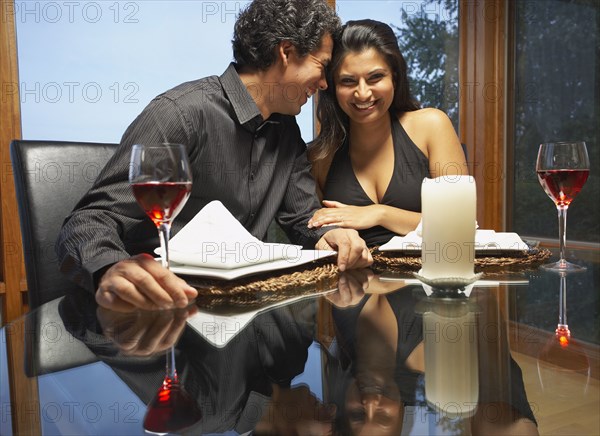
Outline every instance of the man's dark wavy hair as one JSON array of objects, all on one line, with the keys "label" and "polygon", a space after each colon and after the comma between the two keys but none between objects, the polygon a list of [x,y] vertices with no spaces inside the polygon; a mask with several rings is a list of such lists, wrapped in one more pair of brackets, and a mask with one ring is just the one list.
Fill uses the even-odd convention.
[{"label": "man's dark wavy hair", "polygon": [[299,56],[304,57],[319,47],[323,36],[328,33],[335,38],[341,28],[341,23],[334,10],[323,0],[255,0],[240,13],[236,21],[232,43],[234,59],[238,66],[264,70],[274,63],[276,56],[275,48],[281,41],[289,41],[296,49]]}]

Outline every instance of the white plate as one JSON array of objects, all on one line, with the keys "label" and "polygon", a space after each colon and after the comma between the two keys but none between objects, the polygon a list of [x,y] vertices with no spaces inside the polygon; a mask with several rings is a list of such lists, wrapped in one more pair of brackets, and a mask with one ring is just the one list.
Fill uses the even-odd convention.
[{"label": "white plate", "polygon": [[227,280],[231,280],[257,273],[280,270],[301,265],[323,258],[335,255],[336,251],[318,250],[301,250],[300,254],[297,258],[289,259],[282,259],[274,261],[232,269],[212,268],[184,265],[171,262],[170,268],[173,273],[184,275],[197,276]]},{"label": "white plate", "polygon": [[[492,230],[476,230],[475,251],[478,254],[485,254],[519,252],[529,250],[529,246],[521,239],[517,233],[511,232],[496,232]],[[411,232],[404,237],[398,236],[393,237],[390,241],[380,246],[379,251],[400,251],[408,253],[417,253],[421,251],[421,237],[416,235],[415,232]]]}]

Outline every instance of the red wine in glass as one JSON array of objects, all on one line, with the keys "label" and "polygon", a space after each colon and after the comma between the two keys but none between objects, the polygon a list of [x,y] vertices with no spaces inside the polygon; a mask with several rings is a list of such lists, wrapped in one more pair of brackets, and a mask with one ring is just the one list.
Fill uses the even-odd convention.
[{"label": "red wine in glass", "polygon": [[541,184],[547,194],[554,201],[557,206],[569,206],[572,201],[579,192],[585,183],[589,175],[589,169],[577,170],[563,170],[559,169],[555,170],[538,171],[537,174]]},{"label": "red wine in glass", "polygon": [[157,226],[164,222],[170,221],[178,214],[185,204],[191,192],[192,182],[144,182],[142,183],[132,183],[133,194],[137,201],[147,214]]},{"label": "red wine in glass", "polygon": [[536,163],[536,171],[541,185],[550,198],[555,202],[558,212],[560,257],[558,261],[547,265],[542,265],[543,268],[559,272],[571,272],[582,271],[586,268],[567,261],[565,257],[566,237],[566,225],[567,211],[572,201],[582,188],[589,176],[589,159],[585,142],[565,142],[545,143],[540,145]]}]

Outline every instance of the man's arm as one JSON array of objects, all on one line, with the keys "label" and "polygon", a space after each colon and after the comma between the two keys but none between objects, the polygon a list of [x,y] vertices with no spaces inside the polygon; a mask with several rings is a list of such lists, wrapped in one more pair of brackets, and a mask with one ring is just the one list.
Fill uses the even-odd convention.
[{"label": "man's arm", "polygon": [[[134,143],[167,142],[183,143],[189,146],[193,142],[180,110],[170,100],[158,97],[144,110],[126,131],[118,149],[101,173],[93,187],[84,197],[65,221],[56,245],[61,271],[73,281],[102,298],[104,303],[125,310],[132,306],[150,308],[171,306],[188,295],[195,295],[195,291],[153,261],[149,262],[146,256],[130,257],[135,254],[149,251],[158,245],[156,228],[135,201],[130,188],[128,178],[130,149]],[[102,293],[97,287],[102,282]]]},{"label": "man's arm", "polygon": [[372,257],[365,243],[355,230],[332,227],[309,228],[308,223],[314,212],[320,208],[319,200],[317,194],[315,181],[311,173],[311,167],[307,157],[305,144],[302,143],[293,165],[291,175],[278,217],[278,222],[284,229],[292,241],[299,243],[305,247],[315,247],[319,249],[328,249],[338,251],[338,266],[342,271],[351,268],[362,268],[372,264]]},{"label": "man's arm", "polygon": [[318,240],[332,228],[308,228],[308,221],[312,216],[315,210],[319,209],[319,203],[316,191],[316,185],[310,171],[310,164],[305,153],[302,149],[304,144],[298,144],[298,154],[293,162],[290,176],[285,194],[277,216],[277,221],[286,232],[290,240],[306,248],[313,248]]}]

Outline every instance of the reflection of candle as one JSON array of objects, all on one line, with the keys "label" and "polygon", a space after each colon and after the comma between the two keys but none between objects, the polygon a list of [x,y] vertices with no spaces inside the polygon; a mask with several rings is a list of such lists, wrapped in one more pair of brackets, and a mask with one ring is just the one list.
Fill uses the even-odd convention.
[{"label": "reflection of candle", "polygon": [[[425,390],[428,402],[430,406],[450,417],[465,417],[470,416],[474,413],[478,400],[479,387],[477,350],[478,350],[475,313],[469,312],[447,316],[441,315],[434,312],[425,312],[423,317],[425,368]],[[461,307],[446,307],[447,311],[460,311]]]},{"label": "reflection of candle", "polygon": [[428,278],[469,277],[474,276],[474,248],[476,225],[476,187],[474,178],[470,176],[445,176],[432,179],[424,179],[421,190],[422,208],[422,267],[421,274]]}]

